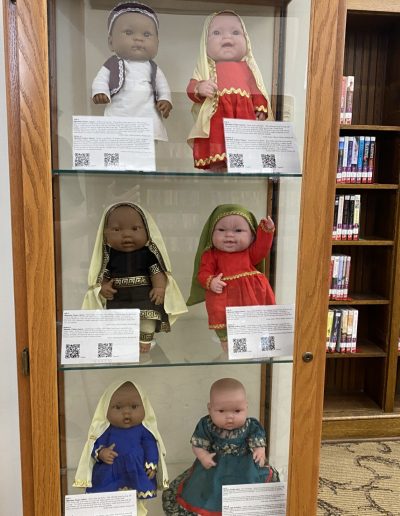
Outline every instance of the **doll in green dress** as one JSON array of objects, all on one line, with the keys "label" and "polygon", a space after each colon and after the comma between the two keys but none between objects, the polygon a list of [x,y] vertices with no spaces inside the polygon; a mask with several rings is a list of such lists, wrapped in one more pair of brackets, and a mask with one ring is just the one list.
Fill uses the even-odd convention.
[{"label": "doll in green dress", "polygon": [[191,439],[192,449],[197,459],[190,468],[177,477],[163,494],[163,508],[166,516],[190,516],[194,515],[213,516],[221,515],[222,507],[222,485],[230,485],[275,482],[279,481],[279,476],[276,470],[267,464],[265,451],[266,441],[265,431],[256,419],[247,417],[248,405],[244,386],[237,380],[230,378],[223,378],[213,384],[210,391],[210,401],[208,405],[208,415],[201,418],[196,427]]}]

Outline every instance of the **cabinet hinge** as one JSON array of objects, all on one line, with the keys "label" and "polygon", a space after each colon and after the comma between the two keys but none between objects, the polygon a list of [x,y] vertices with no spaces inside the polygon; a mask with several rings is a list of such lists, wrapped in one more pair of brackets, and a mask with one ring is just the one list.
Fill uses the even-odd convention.
[{"label": "cabinet hinge", "polygon": [[28,348],[24,348],[22,352],[22,372],[24,376],[29,376],[30,372],[30,367],[29,350]]}]

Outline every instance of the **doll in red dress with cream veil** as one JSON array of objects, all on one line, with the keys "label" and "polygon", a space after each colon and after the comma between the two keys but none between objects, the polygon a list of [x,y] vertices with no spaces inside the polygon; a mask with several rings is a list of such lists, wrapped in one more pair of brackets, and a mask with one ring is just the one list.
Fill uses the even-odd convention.
[{"label": "doll in red dress with cream veil", "polygon": [[193,148],[194,164],[196,168],[209,169],[217,172],[226,170],[226,155],[224,137],[223,118],[254,120],[265,120],[273,118],[268,98],[261,74],[252,53],[250,41],[242,20],[234,11],[222,11],[211,15],[206,19],[201,39],[199,56],[195,70],[187,88],[188,95],[194,103],[192,110],[196,121],[189,135],[188,142]]}]

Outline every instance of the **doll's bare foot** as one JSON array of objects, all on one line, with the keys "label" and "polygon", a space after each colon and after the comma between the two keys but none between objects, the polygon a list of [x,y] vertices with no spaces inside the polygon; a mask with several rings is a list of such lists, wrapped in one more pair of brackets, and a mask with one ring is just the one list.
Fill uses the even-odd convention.
[{"label": "doll's bare foot", "polygon": [[144,343],[140,342],[140,353],[149,353],[149,352],[151,348],[151,342],[147,343],[148,342]]},{"label": "doll's bare foot", "polygon": [[222,349],[226,354],[228,351],[228,341],[226,340],[222,340],[220,341]]}]

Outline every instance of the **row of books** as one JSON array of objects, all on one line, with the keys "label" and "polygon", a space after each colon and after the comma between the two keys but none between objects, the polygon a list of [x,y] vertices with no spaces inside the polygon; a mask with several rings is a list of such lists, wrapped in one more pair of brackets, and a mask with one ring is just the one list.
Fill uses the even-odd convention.
[{"label": "row of books", "polygon": [[331,256],[330,275],[329,300],[346,300],[348,297],[348,291],[350,276],[350,272],[351,256],[339,254]]},{"label": "row of books", "polygon": [[341,136],[339,139],[338,160],[336,180],[337,183],[373,183],[375,172],[376,136],[359,136]]},{"label": "row of books", "polygon": [[340,124],[351,124],[352,122],[353,101],[354,91],[354,76],[342,76],[341,100],[340,105]]},{"label": "row of books", "polygon": [[344,353],[356,353],[358,318],[358,309],[347,307],[339,307],[341,308],[330,309],[328,312],[327,333],[326,344],[326,351],[329,353],[333,352]]},{"label": "row of books", "polygon": [[359,226],[360,218],[361,198],[361,194],[346,194],[344,195],[336,195],[335,199],[334,216],[332,238],[335,240],[359,240]]}]

